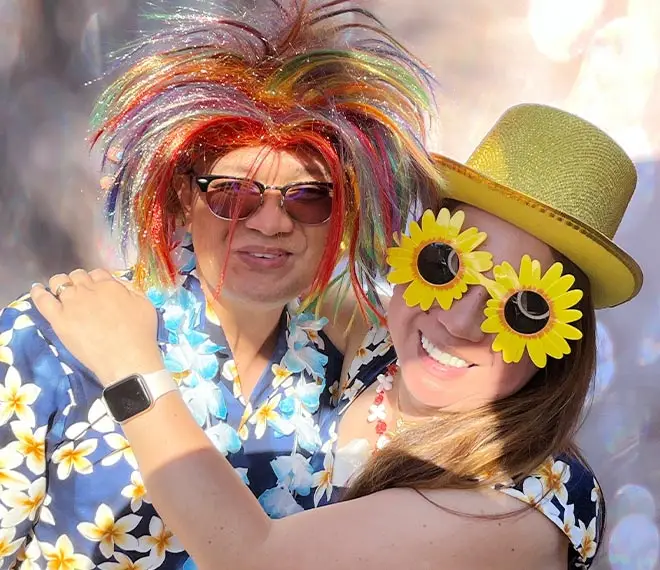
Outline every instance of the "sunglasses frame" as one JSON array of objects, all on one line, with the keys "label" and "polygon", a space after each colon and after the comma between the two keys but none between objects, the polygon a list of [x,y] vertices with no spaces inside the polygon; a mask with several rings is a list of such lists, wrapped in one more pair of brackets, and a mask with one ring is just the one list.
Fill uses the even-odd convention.
[{"label": "sunglasses frame", "polygon": [[[320,181],[300,181],[281,186],[271,185],[267,185],[255,180],[248,178],[223,175],[197,175],[193,173],[190,174],[202,194],[209,195],[209,186],[213,181],[218,180],[239,181],[251,183],[259,190],[260,198],[260,204],[251,212],[245,216],[237,217],[236,220],[245,220],[253,215],[263,206],[265,193],[270,189],[281,192],[280,207],[292,220],[307,226],[319,226],[328,222],[331,219],[332,211],[324,221],[313,223],[309,223],[298,220],[287,211],[285,203],[286,193],[291,189],[300,186],[316,186],[322,189],[327,189],[329,198],[333,198],[333,183]],[[207,206],[211,212],[215,217],[224,221],[232,221],[234,218],[227,218],[219,215],[211,209],[206,199]]]}]

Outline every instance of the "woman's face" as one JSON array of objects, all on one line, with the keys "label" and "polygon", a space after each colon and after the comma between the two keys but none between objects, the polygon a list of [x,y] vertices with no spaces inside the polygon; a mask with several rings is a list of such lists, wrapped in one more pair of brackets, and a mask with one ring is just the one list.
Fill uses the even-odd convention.
[{"label": "woman's face", "polygon": [[[288,215],[281,205],[282,196],[279,190],[269,188],[264,196],[262,205],[248,217],[235,223],[234,232],[230,235],[232,222],[220,219],[212,213],[196,184],[186,188],[189,206],[188,220],[192,234],[199,274],[210,289],[214,290],[224,273],[222,296],[239,301],[270,306],[282,306],[305,292],[311,285],[320,263],[326,243],[330,222],[313,225],[301,223]],[[270,149],[266,147],[245,147],[228,152],[207,167],[197,167],[196,175],[212,175],[249,178],[268,186],[285,186],[301,182],[332,182],[325,164],[308,152]]]},{"label": "woman's face", "polygon": [[[440,409],[455,411],[472,409],[510,395],[523,387],[538,370],[525,351],[521,361],[514,363],[505,363],[501,352],[494,352],[491,347],[494,335],[482,332],[481,326],[485,319],[484,310],[490,296],[484,286],[470,285],[467,292],[446,311],[435,302],[428,311],[421,310],[419,306],[408,307],[402,296],[407,285],[396,285],[388,313],[388,324],[399,359],[403,379],[401,396],[422,413]],[[534,237],[495,216],[471,206],[461,205],[460,209],[466,214],[463,229],[474,227],[488,235],[487,239],[478,249],[491,252],[495,266],[507,260],[517,272],[524,253],[539,261],[544,273],[555,261],[551,248]],[[492,272],[484,275],[492,279]]]}]

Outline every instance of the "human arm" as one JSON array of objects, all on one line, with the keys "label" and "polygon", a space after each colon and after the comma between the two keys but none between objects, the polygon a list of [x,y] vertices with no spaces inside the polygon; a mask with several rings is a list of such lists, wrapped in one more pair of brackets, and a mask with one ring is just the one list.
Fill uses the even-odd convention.
[{"label": "human arm", "polygon": [[[435,506],[411,490],[393,489],[348,502],[336,504],[273,521],[267,518],[257,502],[226,461],[209,443],[203,432],[198,428],[177,393],[162,397],[151,411],[128,422],[124,429],[138,460],[150,496],[165,521],[183,544],[201,569],[208,570],[223,566],[244,570],[267,568],[326,570],[359,566],[363,570],[396,570],[409,567],[453,569],[478,568],[564,568],[566,561],[566,541],[551,523],[534,510],[500,520],[476,519],[452,514]],[[471,513],[496,514],[520,510],[520,501],[494,492],[458,491],[427,491],[429,499],[446,507]]]},{"label": "human arm", "polygon": [[[437,567],[437,560],[447,561],[445,568],[480,567],[473,544],[474,538],[485,541],[488,558],[497,561],[490,568],[517,566],[548,567],[546,545],[551,542],[547,536],[536,546],[533,525],[513,526],[518,517],[500,521],[479,521],[480,527],[473,529],[474,519],[449,514],[408,490],[393,490],[276,521],[269,520],[234,471],[193,420],[178,393],[170,393],[160,399],[150,411],[129,421],[124,427],[138,461],[150,496],[165,521],[183,543],[201,568],[231,567],[248,570],[259,568],[313,568],[321,570],[358,564],[366,570],[408,567],[412,561],[419,567]],[[100,277],[100,283],[93,282],[65,290],[61,303],[40,287],[33,292],[35,299],[69,349],[93,370],[106,385],[129,373],[150,372],[161,366],[148,346],[154,339],[151,305],[110,278]],[[501,503],[485,494],[483,503],[474,508],[487,513]],[[434,491],[443,494],[439,500],[449,500],[448,492]],[[456,535],[462,533],[468,537],[461,542]],[[325,473],[316,473],[317,480],[323,480]],[[542,516],[530,510],[528,516]],[[534,548],[525,546],[529,538]],[[292,557],[292,547],[299,546]]]}]

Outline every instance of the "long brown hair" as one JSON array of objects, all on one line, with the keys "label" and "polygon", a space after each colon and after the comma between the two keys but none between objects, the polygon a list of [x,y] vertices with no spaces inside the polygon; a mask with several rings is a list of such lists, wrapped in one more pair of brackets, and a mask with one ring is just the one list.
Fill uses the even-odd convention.
[{"label": "long brown hair", "polygon": [[558,255],[566,270],[576,277],[576,285],[585,292],[579,306],[583,316],[576,325],[582,330],[583,339],[572,343],[572,352],[561,360],[549,359],[547,367],[538,371],[521,390],[505,398],[468,412],[445,413],[400,432],[385,449],[373,455],[347,492],[345,500],[361,497],[384,489],[399,487],[423,489],[487,487],[513,479],[517,481],[535,471],[550,455],[568,453],[582,459],[574,441],[595,370],[596,356],[596,320],[587,278],[572,262]]}]

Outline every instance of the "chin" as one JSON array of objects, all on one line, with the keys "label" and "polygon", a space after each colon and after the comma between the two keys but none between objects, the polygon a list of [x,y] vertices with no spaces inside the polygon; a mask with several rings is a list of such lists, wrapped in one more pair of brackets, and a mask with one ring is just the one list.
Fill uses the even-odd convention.
[{"label": "chin", "polygon": [[274,287],[272,283],[243,283],[239,285],[225,283],[223,290],[224,296],[234,299],[256,304],[275,306],[284,306],[296,298],[303,292],[297,288]]}]

